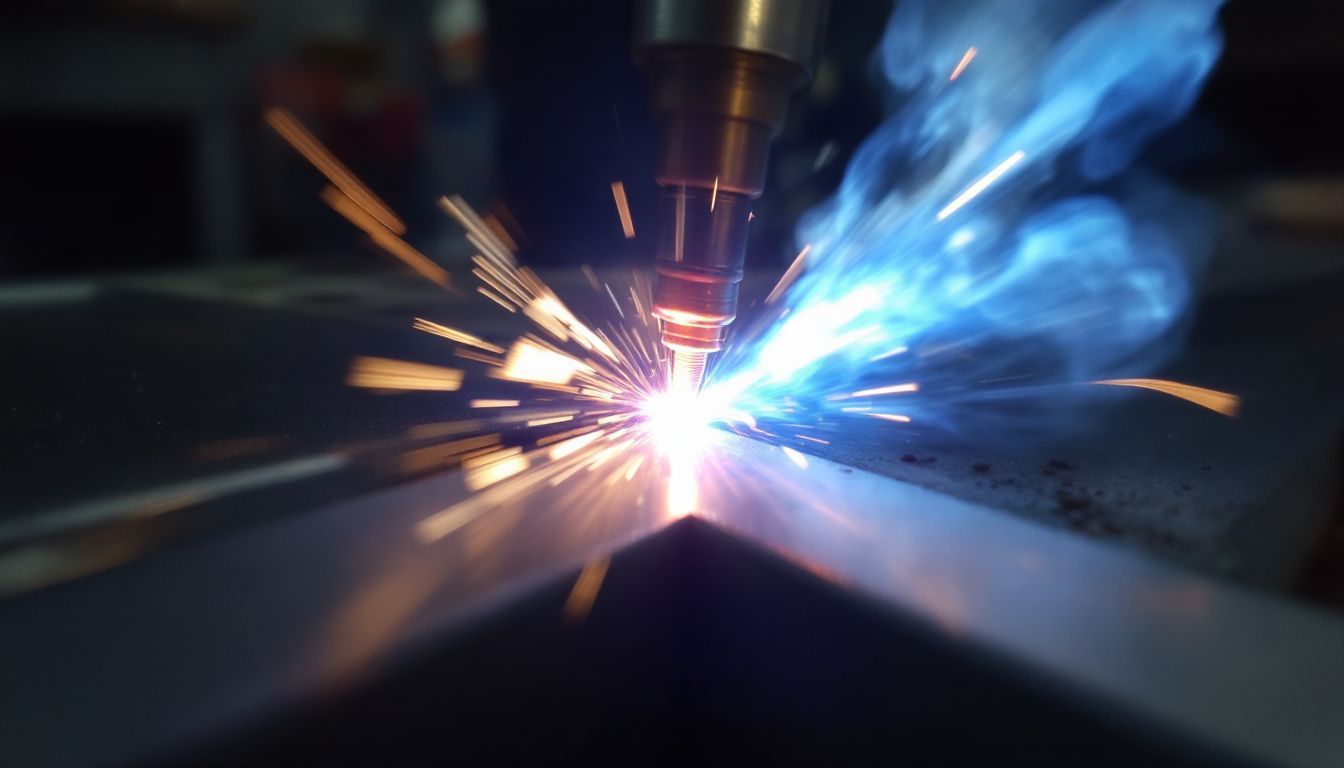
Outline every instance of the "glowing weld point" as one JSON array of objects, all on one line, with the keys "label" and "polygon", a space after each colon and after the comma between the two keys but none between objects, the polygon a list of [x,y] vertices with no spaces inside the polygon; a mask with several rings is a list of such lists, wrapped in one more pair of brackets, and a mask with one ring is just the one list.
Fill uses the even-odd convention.
[{"label": "glowing weld point", "polygon": [[1015,152],[993,169],[968,187],[939,212],[936,217],[940,221],[945,219],[981,193],[1013,167],[1025,158],[1025,153],[1020,150]]}]

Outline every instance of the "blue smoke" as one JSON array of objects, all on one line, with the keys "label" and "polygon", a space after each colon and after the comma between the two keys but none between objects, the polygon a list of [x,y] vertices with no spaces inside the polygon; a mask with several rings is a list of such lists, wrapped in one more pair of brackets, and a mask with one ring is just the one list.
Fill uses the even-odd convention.
[{"label": "blue smoke", "polygon": [[[1018,395],[1116,374],[1143,375],[1174,345],[1208,247],[1202,207],[1150,178],[1122,175],[1148,139],[1188,111],[1222,48],[1216,17],[1221,0],[1113,0],[1108,2],[900,0],[875,56],[893,111],[853,156],[838,194],[799,223],[799,240],[810,245],[805,273],[780,301],[785,313],[720,361],[714,391],[753,413],[862,407],[951,420],[960,402],[995,398],[1007,381]],[[838,395],[903,380],[919,381],[921,393],[913,398],[845,398]]]}]

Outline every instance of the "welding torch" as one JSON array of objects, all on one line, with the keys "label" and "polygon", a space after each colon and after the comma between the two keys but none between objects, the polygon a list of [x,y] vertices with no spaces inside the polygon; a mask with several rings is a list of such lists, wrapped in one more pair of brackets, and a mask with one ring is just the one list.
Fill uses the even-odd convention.
[{"label": "welding torch", "polygon": [[654,174],[661,191],[653,314],[661,320],[662,342],[672,355],[672,389],[692,393],[699,391],[709,354],[721,350],[727,326],[735,320],[753,200],[762,193],[771,141],[782,129],[791,95],[810,82],[817,66],[827,7],[827,0],[637,0],[634,42],[634,59],[650,80],[651,108],[659,131]]}]

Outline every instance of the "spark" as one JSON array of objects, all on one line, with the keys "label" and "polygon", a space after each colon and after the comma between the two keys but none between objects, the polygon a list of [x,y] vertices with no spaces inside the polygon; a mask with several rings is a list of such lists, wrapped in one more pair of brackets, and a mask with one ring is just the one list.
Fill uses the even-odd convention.
[{"label": "spark", "polygon": [[594,291],[599,290],[599,281],[597,275],[589,264],[582,264],[579,268]]},{"label": "spark", "polygon": [[869,358],[869,362],[875,362],[902,354],[906,353],[908,350],[908,346],[902,345]]},{"label": "spark", "polygon": [[908,423],[912,420],[909,416],[901,414],[883,413],[868,413],[866,415],[879,419],[903,423]]},{"label": "spark", "polygon": [[709,208],[710,212],[712,213],[715,207],[719,185],[719,178],[717,175],[714,181],[710,203]]},{"label": "spark", "polygon": [[520,400],[490,399],[472,399],[469,404],[471,408],[503,408],[516,407],[520,405]]},{"label": "spark", "polygon": [[978,52],[976,47],[969,47],[949,77],[949,82],[955,81],[963,72]]},{"label": "spark", "polygon": [[501,297],[495,294],[483,287],[477,287],[477,292],[484,296],[511,313],[516,313],[516,308]]},{"label": "spark", "polygon": [[445,196],[438,199],[439,206],[457,221],[467,231],[468,240],[482,248],[482,252],[502,266],[512,267],[516,262],[509,247],[492,233],[476,213],[475,214],[460,196]]},{"label": "spark", "polygon": [[624,237],[629,240],[635,237],[635,231],[623,182],[617,181],[611,183],[611,189],[620,220]]},{"label": "spark", "polygon": [[413,325],[414,329],[423,331],[460,343],[498,354],[502,354],[506,351],[502,348],[484,341],[467,333],[420,318],[416,318]]},{"label": "spark", "polygon": [[641,455],[635,457],[629,464],[624,476],[624,481],[631,482],[642,465],[645,457]]},{"label": "spark", "polygon": [[277,107],[267,110],[264,120],[297,151],[305,157],[357,206],[393,233],[399,235],[407,233],[403,222],[316,139],[290,111]]},{"label": "spark", "polygon": [[549,458],[553,460],[562,459],[579,451],[604,435],[604,432],[589,432],[589,433],[568,439],[555,445],[550,449]]},{"label": "spark", "polygon": [[462,349],[454,350],[454,356],[483,363],[493,366],[502,366],[503,362],[501,359],[469,350]]},{"label": "spark", "polygon": [[364,356],[355,358],[347,378],[347,384],[356,387],[389,390],[455,391],[461,387],[464,372],[460,370],[384,358]]},{"label": "spark", "polygon": [[784,274],[765,299],[767,305],[777,301],[804,270],[805,259],[811,248],[810,244],[803,247]]},{"label": "spark", "polygon": [[531,427],[543,426],[570,421],[574,420],[574,415],[565,415],[541,418],[534,419],[526,421],[526,426]]},{"label": "spark", "polygon": [[586,365],[572,357],[546,348],[531,339],[521,339],[512,345],[505,360],[504,367],[500,374],[502,378],[518,381],[555,384],[567,384],[580,369],[587,369]]},{"label": "spark", "polygon": [[829,441],[820,438],[799,434],[794,434],[795,438],[820,444],[825,445],[831,445]]},{"label": "spark", "polygon": [[511,253],[517,251],[517,244],[509,234],[499,219],[494,214],[488,214],[483,220],[486,226],[489,230],[504,246],[507,251]]},{"label": "spark", "polygon": [[564,606],[564,617],[571,622],[581,622],[588,616],[594,604],[609,567],[610,558],[604,557],[589,561],[581,571]]},{"label": "spark", "polygon": [[451,289],[451,279],[446,271],[408,244],[339,189],[328,186],[321,194],[321,198],[334,210],[363,231],[372,241],[386,252],[400,260],[423,277],[446,289]]},{"label": "spark", "polygon": [[528,457],[522,454],[519,447],[494,452],[471,459],[464,460],[464,483],[469,490],[476,491],[499,482],[522,472],[529,467]]},{"label": "spark", "polygon": [[845,397],[853,398],[916,392],[920,389],[918,383],[913,382],[905,383],[874,388],[857,391]]},{"label": "spark", "polygon": [[1093,381],[1092,384],[1141,388],[1156,391],[1179,398],[1230,417],[1237,417],[1240,407],[1240,399],[1237,395],[1168,380],[1141,378]]},{"label": "spark", "polygon": [[613,305],[622,319],[626,319],[619,302],[616,298],[609,285],[604,283],[603,285]]},{"label": "spark", "polygon": [[1025,153],[1019,149],[985,175],[973,183],[937,213],[937,218],[940,222],[958,210],[971,200],[983,192],[992,184],[1025,158]]}]

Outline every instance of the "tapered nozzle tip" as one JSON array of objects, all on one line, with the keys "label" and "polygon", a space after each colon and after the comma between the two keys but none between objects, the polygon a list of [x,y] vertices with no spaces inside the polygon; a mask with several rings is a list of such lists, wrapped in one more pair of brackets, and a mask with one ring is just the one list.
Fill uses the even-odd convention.
[{"label": "tapered nozzle tip", "polygon": [[673,352],[672,367],[672,380],[671,385],[674,392],[694,394],[698,393],[702,382],[707,361],[707,353],[686,351],[679,351]]}]

